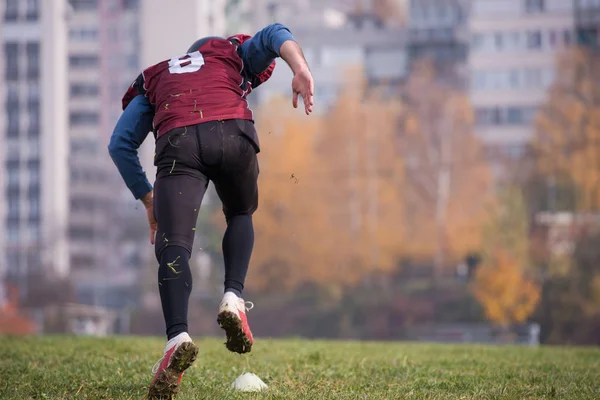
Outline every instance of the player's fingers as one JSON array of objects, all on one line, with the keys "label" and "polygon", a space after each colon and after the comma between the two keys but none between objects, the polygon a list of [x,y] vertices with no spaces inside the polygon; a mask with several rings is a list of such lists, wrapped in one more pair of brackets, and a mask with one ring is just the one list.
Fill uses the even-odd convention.
[{"label": "player's fingers", "polygon": [[157,230],[158,228],[156,224],[152,225],[151,224],[150,231],[150,240],[152,245],[156,244],[155,243],[155,241]]},{"label": "player's fingers", "polygon": [[306,113],[308,116],[309,112],[309,108],[311,107],[312,103],[312,96],[311,96],[306,92],[302,94],[304,104]]},{"label": "player's fingers", "polygon": [[293,107],[296,108],[298,107],[298,92],[296,91],[294,91],[293,96]]}]

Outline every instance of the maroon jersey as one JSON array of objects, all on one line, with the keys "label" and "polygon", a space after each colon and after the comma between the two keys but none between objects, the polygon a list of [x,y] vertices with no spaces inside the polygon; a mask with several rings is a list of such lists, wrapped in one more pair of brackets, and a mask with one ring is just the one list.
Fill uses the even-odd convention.
[{"label": "maroon jersey", "polygon": [[137,80],[132,84],[123,98],[122,104],[123,110],[136,95],[144,94],[156,111],[153,122],[157,137],[175,128],[211,121],[233,119],[253,120],[253,114],[245,97],[255,88],[270,78],[275,66],[275,61],[263,72],[257,75],[251,75],[245,70],[243,61],[238,52],[238,47],[251,37],[247,35],[236,35],[227,39],[212,38],[195,51],[180,57],[160,62],[144,70]]}]

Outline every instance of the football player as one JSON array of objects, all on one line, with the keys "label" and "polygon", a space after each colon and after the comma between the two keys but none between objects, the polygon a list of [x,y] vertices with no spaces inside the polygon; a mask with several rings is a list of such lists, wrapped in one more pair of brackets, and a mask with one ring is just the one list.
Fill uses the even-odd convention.
[{"label": "football player", "polygon": [[[136,199],[140,199],[145,206],[150,227],[150,236],[159,263],[158,282],[168,341],[162,358],[152,370],[155,374],[149,392],[149,398],[169,398],[177,393],[184,372],[195,360],[198,349],[189,336],[187,318],[189,296],[192,289],[192,277],[189,265],[198,213],[208,184],[211,180],[222,203],[227,225],[222,244],[225,269],[224,295],[220,304],[217,320],[226,335],[226,346],[230,351],[242,354],[251,351],[253,340],[246,313],[253,305],[242,300],[242,293],[254,242],[252,215],[258,207],[258,180],[259,169],[257,157],[260,147],[247,97],[250,92],[269,79],[275,67],[275,59],[281,57],[290,67],[294,75],[292,82],[293,108],[298,107],[298,96],[302,97],[305,112],[308,116],[313,110],[313,78],[302,52],[288,28],[280,24],[271,24],[251,37],[241,34],[227,38],[209,37],[196,41],[183,56],[165,60],[144,70],[132,84],[123,98],[123,112],[111,137],[109,152],[126,184]],[[157,172],[154,188],[149,183],[139,161],[137,150],[152,129],[156,146],[154,162]]]}]

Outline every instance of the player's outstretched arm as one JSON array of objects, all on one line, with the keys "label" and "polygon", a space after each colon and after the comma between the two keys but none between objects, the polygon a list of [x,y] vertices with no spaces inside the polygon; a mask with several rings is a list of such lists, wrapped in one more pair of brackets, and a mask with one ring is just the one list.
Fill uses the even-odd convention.
[{"label": "player's outstretched arm", "polygon": [[252,86],[256,87],[271,75],[275,58],[280,57],[286,61],[294,73],[294,78],[292,82],[293,96],[293,105],[297,109],[298,95],[302,96],[307,114],[312,113],[314,85],[313,79],[302,51],[289,29],[282,24],[276,23],[268,26],[256,33],[253,37],[242,44],[241,53],[244,63],[249,73],[258,77],[259,82]]},{"label": "player's outstretched arm", "polygon": [[299,45],[294,41],[288,40],[283,43],[280,49],[280,55],[290,67],[294,73],[294,77],[292,81],[293,99],[293,107],[297,109],[298,103],[298,94],[302,97],[304,103],[306,115],[309,115],[312,111],[314,103],[313,99],[314,91],[314,82],[307,62]]}]

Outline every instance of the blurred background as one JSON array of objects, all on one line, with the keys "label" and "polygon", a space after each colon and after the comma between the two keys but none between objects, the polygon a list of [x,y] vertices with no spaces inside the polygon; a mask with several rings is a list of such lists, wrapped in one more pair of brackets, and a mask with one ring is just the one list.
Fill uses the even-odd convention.
[{"label": "blurred background", "polygon": [[[262,142],[259,210],[255,213],[256,244],[244,297],[257,305],[249,315],[257,337],[292,336],[351,339],[540,344],[600,344],[600,58],[599,54],[600,0],[176,0],[0,0],[0,132],[3,142],[0,152],[0,333],[44,333],[164,335],[164,327],[156,281],[157,266],[148,237],[145,211],[125,187],[106,150],[126,88],[145,66],[182,54],[198,37],[255,32],[273,21],[287,25],[303,48],[316,80],[315,113],[309,117],[291,107],[291,70],[281,61],[271,80],[249,96]],[[219,242],[225,227],[219,204],[212,187],[201,210],[192,264],[195,285],[189,309],[192,335],[220,335],[215,319],[224,276]],[[145,169],[153,182],[153,142],[149,138],[140,152]]]}]

